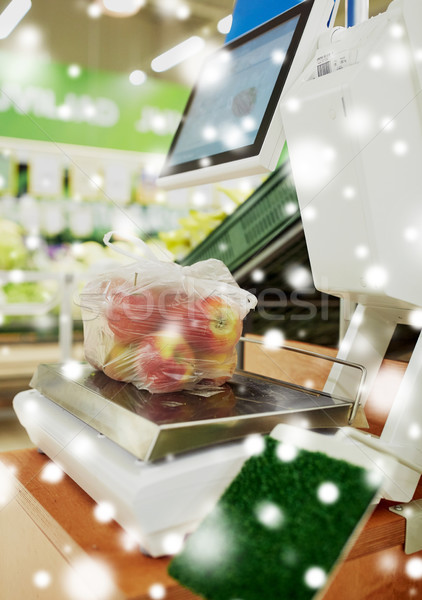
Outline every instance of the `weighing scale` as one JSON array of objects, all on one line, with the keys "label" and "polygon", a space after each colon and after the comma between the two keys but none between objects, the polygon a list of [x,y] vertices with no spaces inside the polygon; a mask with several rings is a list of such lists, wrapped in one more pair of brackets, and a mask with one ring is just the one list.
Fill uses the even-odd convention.
[{"label": "weighing scale", "polygon": [[144,552],[154,556],[171,553],[175,539],[181,542],[186,534],[191,532],[213,506],[249,456],[255,453],[260,444],[259,434],[268,433],[280,422],[316,428],[336,428],[348,424],[354,412],[354,402],[335,398],[328,394],[237,370],[230,382],[224,385],[218,393],[205,397],[187,392],[154,395],[133,385],[115,381],[84,363],[72,363],[40,365],[30,384],[36,389],[18,394],[14,400],[14,408],[33,442],[99,503],[106,503],[113,508],[113,516],[139,543]]}]

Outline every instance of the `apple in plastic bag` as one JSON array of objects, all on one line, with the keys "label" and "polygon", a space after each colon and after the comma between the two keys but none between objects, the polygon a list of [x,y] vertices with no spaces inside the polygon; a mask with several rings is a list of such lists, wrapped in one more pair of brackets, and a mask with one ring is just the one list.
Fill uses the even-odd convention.
[{"label": "apple in plastic bag", "polygon": [[210,296],[206,298],[197,300],[187,308],[187,317],[184,319],[183,326],[184,335],[189,344],[198,351],[205,352],[211,352],[219,354],[230,352],[238,342],[242,332],[243,324],[238,311],[236,307],[227,302],[225,299],[218,296]]},{"label": "apple in plastic bag", "polygon": [[108,355],[115,344],[114,337],[108,330],[105,316],[101,314],[96,317],[88,321],[84,322],[84,352],[86,360],[97,370],[102,371]]},{"label": "apple in plastic bag", "polygon": [[136,346],[130,346],[122,344],[115,344],[107,355],[103,368],[104,373],[111,378],[117,381],[130,381],[133,377],[135,373]]},{"label": "apple in plastic bag", "polygon": [[149,334],[160,327],[161,317],[155,295],[151,290],[146,289],[132,294],[126,294],[122,292],[118,292],[112,296],[107,304],[106,311],[106,315],[109,327],[119,342],[129,343],[139,341],[141,337]]},{"label": "apple in plastic bag", "polygon": [[197,354],[197,368],[202,374],[201,384],[206,385],[219,387],[228,381],[232,376],[235,370],[237,363],[237,353],[234,347],[230,352],[217,354],[203,353]]},{"label": "apple in plastic bag", "polygon": [[87,308],[92,310],[95,308],[100,307],[104,300],[108,301],[118,292],[122,290],[122,288],[128,288],[128,281],[122,277],[115,276],[101,281],[97,279],[89,282],[85,285],[81,293],[81,304],[82,308]]},{"label": "apple in plastic bag", "polygon": [[144,337],[138,348],[137,355],[137,363],[139,370],[139,379],[143,380],[147,389],[153,393],[162,393],[182,390],[190,384],[195,383],[197,379],[195,375],[195,356],[190,346],[179,332],[165,329]]},{"label": "apple in plastic bag", "polygon": [[175,292],[171,290],[163,290],[159,296],[158,302],[160,313],[162,317],[162,329],[169,330],[180,333],[183,335],[185,323],[189,320],[189,298],[187,294],[183,292]]}]

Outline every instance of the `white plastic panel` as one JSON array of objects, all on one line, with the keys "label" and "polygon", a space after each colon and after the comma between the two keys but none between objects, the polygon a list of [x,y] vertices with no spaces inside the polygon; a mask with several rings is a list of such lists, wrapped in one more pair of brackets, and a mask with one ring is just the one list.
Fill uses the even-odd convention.
[{"label": "white plastic panel", "polygon": [[[418,275],[422,266],[422,206],[419,199],[422,186],[422,139],[420,85],[417,73],[419,56],[411,50],[418,45],[416,39],[410,47],[400,2],[393,2],[387,12],[355,28],[337,32],[333,38],[338,41],[318,50],[317,56],[302,81],[293,87],[282,106],[282,115],[315,283],[318,289],[370,305],[409,308],[422,305],[422,288]],[[416,6],[418,0],[407,0],[406,6]],[[422,47],[422,33],[416,34]],[[321,76],[311,79],[319,69]]]}]

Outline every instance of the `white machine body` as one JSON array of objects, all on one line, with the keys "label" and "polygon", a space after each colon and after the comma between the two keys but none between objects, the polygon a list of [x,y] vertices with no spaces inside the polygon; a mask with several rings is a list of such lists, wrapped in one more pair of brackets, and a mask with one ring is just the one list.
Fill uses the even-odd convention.
[{"label": "white machine body", "polygon": [[[394,0],[386,12],[349,29],[338,28],[321,38],[316,55],[286,96],[281,107],[283,120],[315,285],[319,290],[359,304],[337,354],[339,358],[365,365],[368,375],[362,397],[366,401],[398,322],[410,323],[422,306],[422,205],[420,199],[422,183],[422,3],[418,0]],[[420,335],[378,444],[381,455],[387,447],[414,466],[414,475],[408,478],[399,474],[396,483],[411,499],[422,470],[422,339]],[[324,389],[328,393],[348,396],[357,384],[342,366],[334,365]],[[372,448],[377,445],[368,435],[368,442]]]},{"label": "white machine body", "polygon": [[386,12],[350,29],[339,28],[322,38],[316,55],[282,103],[282,115],[315,285],[319,290],[369,306],[411,309],[422,306],[422,282],[420,278],[422,251],[422,208],[420,197],[422,186],[422,109],[421,91],[422,73],[422,3],[418,0],[394,0]]}]

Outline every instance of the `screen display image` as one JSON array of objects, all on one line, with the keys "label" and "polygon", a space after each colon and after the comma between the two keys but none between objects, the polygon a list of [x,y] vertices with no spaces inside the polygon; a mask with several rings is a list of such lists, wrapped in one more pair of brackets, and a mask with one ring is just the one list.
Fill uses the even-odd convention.
[{"label": "screen display image", "polygon": [[281,93],[309,15],[312,3],[304,2],[228,44],[208,58],[203,67],[198,81],[191,95],[165,164],[161,177],[255,155],[259,152],[280,98]]},{"label": "screen display image", "polygon": [[256,135],[272,93],[298,21],[298,16],[244,45],[238,47],[231,52],[219,52],[206,66],[200,78],[195,96],[189,111],[189,119],[180,135],[170,160],[170,165],[198,159],[251,144],[255,141]]}]

